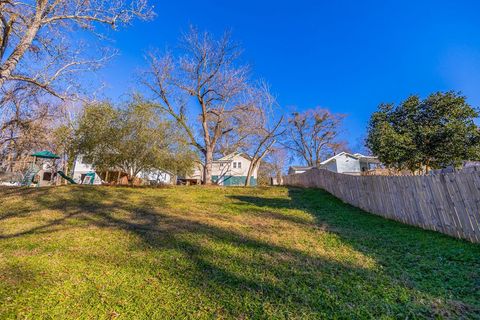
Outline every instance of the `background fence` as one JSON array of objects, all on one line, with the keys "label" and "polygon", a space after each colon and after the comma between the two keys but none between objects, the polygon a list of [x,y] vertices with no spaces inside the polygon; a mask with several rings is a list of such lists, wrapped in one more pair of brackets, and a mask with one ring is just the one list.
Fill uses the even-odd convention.
[{"label": "background fence", "polygon": [[304,173],[285,176],[282,184],[293,186],[322,188],[345,202],[369,212],[391,219],[426,229],[433,230],[474,242],[480,242],[480,171],[472,170],[460,172],[427,176],[356,176],[336,173],[325,170],[312,169]]}]

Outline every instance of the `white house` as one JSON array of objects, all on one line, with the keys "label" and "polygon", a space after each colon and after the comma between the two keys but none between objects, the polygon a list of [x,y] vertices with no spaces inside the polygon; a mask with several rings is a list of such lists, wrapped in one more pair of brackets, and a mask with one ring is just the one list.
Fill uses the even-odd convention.
[{"label": "white house", "polygon": [[[320,163],[319,168],[328,170],[334,172],[348,174],[359,175],[363,172],[375,169],[379,167],[380,163],[377,157],[369,156],[365,156],[359,153],[351,154],[346,152],[342,152],[329,158]],[[315,167],[301,166],[291,166],[288,171],[288,174],[299,174],[305,172]]]},{"label": "white house", "polygon": [[[86,161],[82,155],[78,155],[75,160],[73,171],[73,179],[76,183],[81,184],[93,184],[97,185],[102,184],[102,179],[91,164]],[[151,171],[146,171],[138,173],[138,177],[146,181],[150,184],[171,184],[173,181],[173,174],[167,171],[159,170],[153,170]]]},{"label": "white house", "polygon": [[[102,183],[102,179],[98,175],[91,164],[88,163],[88,161],[85,161],[83,155],[78,155],[75,159],[73,170],[73,180],[78,184],[92,184],[99,185]],[[92,180],[93,177],[93,182]]]},{"label": "white house", "polygon": [[359,175],[363,172],[377,168],[380,164],[377,158],[372,156],[365,156],[359,153],[351,154],[346,152],[342,152],[320,163],[320,168],[339,173]]},{"label": "white house", "polygon": [[152,170],[154,171],[141,172],[139,173],[139,177],[145,181],[147,181],[152,185],[158,185],[171,184],[175,183],[174,178],[174,174],[168,171],[162,170]]},{"label": "white house", "polygon": [[[244,185],[247,178],[248,171],[251,161],[250,157],[243,153],[235,152],[213,161],[212,166],[212,182],[224,186],[235,186]],[[187,176],[185,180],[188,180],[197,182],[201,182],[203,178],[203,163],[198,163],[191,174]],[[250,184],[255,186],[257,183],[257,168],[252,173]]]}]

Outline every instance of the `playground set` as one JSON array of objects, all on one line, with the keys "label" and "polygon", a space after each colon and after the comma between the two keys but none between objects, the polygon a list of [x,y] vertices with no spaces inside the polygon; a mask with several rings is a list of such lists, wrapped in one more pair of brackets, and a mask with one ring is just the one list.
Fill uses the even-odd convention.
[{"label": "playground set", "polygon": [[[0,183],[4,185],[15,186],[37,187],[57,185],[59,182],[58,176],[64,179],[71,184],[76,184],[78,183],[62,171],[57,169],[56,162],[61,157],[47,150],[37,152],[30,155],[30,159],[27,163],[26,169],[25,169],[18,173],[10,172],[9,173],[3,172],[3,180],[2,175],[0,171]],[[95,172],[87,172],[80,183],[83,184],[93,184],[95,177]]]},{"label": "playground set", "polygon": [[61,157],[47,150],[38,152],[34,153],[20,161],[9,161],[4,163],[0,163],[0,186],[11,186],[38,187],[60,185],[66,182],[70,184],[107,185],[158,185],[171,184],[173,174],[166,171],[159,170],[149,171],[141,173],[141,177],[134,177],[133,182],[128,180],[128,175],[117,168],[113,168],[109,170],[99,171],[81,155],[77,155],[74,159],[69,176],[63,171],[58,169],[57,161]]}]

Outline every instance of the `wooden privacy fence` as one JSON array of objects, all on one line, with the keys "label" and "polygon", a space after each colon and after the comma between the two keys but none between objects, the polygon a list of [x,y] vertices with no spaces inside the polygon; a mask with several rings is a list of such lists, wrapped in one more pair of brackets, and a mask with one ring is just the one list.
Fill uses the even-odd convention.
[{"label": "wooden privacy fence", "polygon": [[285,176],[283,180],[284,185],[321,188],[347,203],[383,217],[419,227],[444,233],[458,238],[462,238],[474,242],[480,242],[480,171],[460,172],[427,176],[356,176],[336,173],[320,169],[312,169],[304,173]]}]

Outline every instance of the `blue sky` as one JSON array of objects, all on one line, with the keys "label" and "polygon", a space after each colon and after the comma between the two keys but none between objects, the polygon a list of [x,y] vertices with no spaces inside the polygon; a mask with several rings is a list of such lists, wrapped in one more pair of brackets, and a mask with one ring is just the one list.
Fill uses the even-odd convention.
[{"label": "blue sky", "polygon": [[148,49],[174,47],[179,36],[190,24],[220,35],[226,28],[232,30],[234,39],[245,49],[243,58],[253,67],[254,76],[268,80],[282,108],[300,110],[320,106],[348,116],[345,122],[345,137],[355,150],[358,141],[364,134],[369,116],[381,102],[398,102],[410,94],[426,95],[439,90],[463,91],[472,105],[480,107],[480,1],[269,1],[217,1],[211,0],[187,1],[154,1],[157,18],[150,22],[135,22],[133,26],[113,34],[113,46],[120,50],[120,55],[106,68],[100,72],[101,78],[109,84],[105,93],[109,99],[116,100],[133,89],[135,72],[146,65],[143,56]]}]

